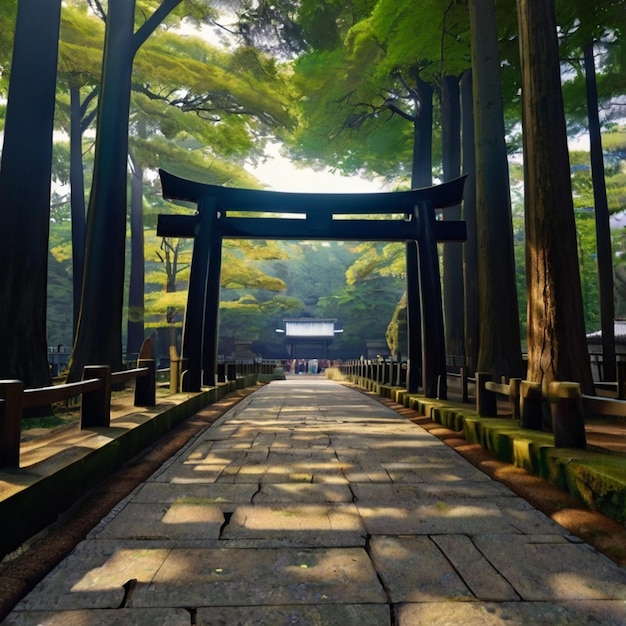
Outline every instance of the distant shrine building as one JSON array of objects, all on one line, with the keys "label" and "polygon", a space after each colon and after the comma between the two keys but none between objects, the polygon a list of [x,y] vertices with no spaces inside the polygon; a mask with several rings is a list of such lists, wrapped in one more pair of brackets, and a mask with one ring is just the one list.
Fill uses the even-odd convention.
[{"label": "distant shrine building", "polygon": [[327,359],[328,349],[336,334],[344,331],[335,327],[337,319],[296,318],[298,319],[284,319],[284,329],[277,329],[277,332],[284,332],[287,347],[290,359]]}]

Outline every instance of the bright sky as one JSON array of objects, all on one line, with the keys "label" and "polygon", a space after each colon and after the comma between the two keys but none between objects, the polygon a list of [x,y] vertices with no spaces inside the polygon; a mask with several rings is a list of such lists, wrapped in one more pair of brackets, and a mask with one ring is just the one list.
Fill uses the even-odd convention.
[{"label": "bright sky", "polygon": [[273,191],[305,192],[316,193],[364,193],[384,191],[383,185],[380,180],[369,181],[358,177],[345,177],[327,170],[317,171],[310,168],[302,168],[298,167],[288,159],[280,155],[277,146],[269,145],[266,153],[267,159],[264,163],[255,167],[249,167],[248,170]]},{"label": "bright sky", "polygon": [[375,181],[370,181],[356,177],[346,177],[327,171],[316,171],[306,168],[298,168],[290,161],[282,157],[270,158],[266,163],[250,170],[254,175],[271,190],[278,191],[322,193],[361,193],[383,191],[382,183]]}]

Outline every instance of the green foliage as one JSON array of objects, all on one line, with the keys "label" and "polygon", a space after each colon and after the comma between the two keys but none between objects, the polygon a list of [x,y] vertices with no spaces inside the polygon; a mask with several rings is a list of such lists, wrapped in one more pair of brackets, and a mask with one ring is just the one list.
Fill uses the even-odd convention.
[{"label": "green foliage", "polygon": [[87,12],[86,8],[82,5],[73,6],[69,5],[63,8],[62,15],[59,51],[58,78],[60,85],[82,87],[86,85],[98,85],[100,78],[100,71],[102,60],[102,49],[104,41],[104,24],[101,20]]},{"label": "green foliage", "polygon": [[[12,55],[14,30],[17,7],[17,0],[3,0],[0,7],[0,32],[2,35],[0,38],[0,95],[6,96],[6,90],[8,86],[8,80],[10,72],[10,66]],[[4,117],[4,112],[0,111],[2,119]]]},{"label": "green foliage", "polygon": [[385,334],[386,340],[392,355],[396,355],[407,349],[407,299],[405,292],[396,306],[394,313]]},{"label": "green foliage", "polygon": [[[440,0],[331,0],[321,3],[316,0],[279,0],[258,5],[290,18],[301,53],[291,65],[242,45],[221,49],[196,36],[182,35],[173,28],[184,14],[188,23],[203,24],[214,9],[205,2],[183,1],[139,51],[134,68],[135,89],[131,117],[131,149],[134,157],[147,171],[144,191],[147,326],[161,326],[168,317],[181,326],[193,243],[183,241],[173,282],[176,291],[167,291],[166,263],[157,257],[163,243],[153,234],[157,213],[189,210],[164,203],[153,171],[160,166],[182,176],[213,184],[255,188],[262,186],[241,164],[261,157],[266,139],[276,137],[288,141],[297,159],[346,173],[379,174],[390,180],[408,180],[411,169],[413,133],[411,121],[388,106],[391,102],[409,116],[415,113],[414,104],[405,98],[407,85],[413,88],[417,74],[437,86],[442,75],[459,74],[469,66],[469,39],[466,3]],[[366,338],[382,339],[403,290],[404,248],[402,244],[280,243],[243,241],[224,244],[222,330],[225,338],[267,339],[281,323],[283,317],[305,315],[337,318],[345,333],[333,343],[337,352],[363,353]],[[575,59],[591,33],[602,38],[598,83],[603,107],[624,90],[623,16],[619,1],[604,2],[560,2],[564,56]],[[83,103],[99,82],[105,24],[80,1],[63,3],[56,120],[60,129],[69,131],[69,86],[79,87]],[[61,195],[53,199],[50,250],[49,343],[70,343],[71,253],[68,202]],[[512,30],[516,17],[508,2],[497,2],[509,127],[519,121],[517,41]],[[597,272],[594,259],[595,239],[592,216],[581,210],[577,214],[580,259],[588,329],[597,329]],[[606,127],[603,136],[610,212],[626,210],[626,171],[623,166],[626,141],[624,129]],[[5,93],[11,50],[16,0],[4,1],[0,13],[0,75],[0,93]],[[587,153],[571,153],[576,209],[594,206]],[[574,78],[563,86],[572,129],[584,128],[585,113],[580,62],[574,62]],[[521,322],[526,324],[523,216],[514,217],[514,235]],[[626,317],[626,245],[619,235],[615,241],[616,311]],[[58,142],[55,148],[54,179],[61,184],[70,179],[68,142]],[[137,0],[136,27],[140,27],[158,4],[158,0]],[[84,141],[85,170],[89,177],[92,136]],[[138,125],[146,124],[147,136],[139,138]],[[607,23],[616,35],[613,42],[607,34]],[[0,126],[4,119],[4,106],[0,104]],[[520,147],[512,135],[509,147]],[[95,98],[85,112],[94,112]]]}]

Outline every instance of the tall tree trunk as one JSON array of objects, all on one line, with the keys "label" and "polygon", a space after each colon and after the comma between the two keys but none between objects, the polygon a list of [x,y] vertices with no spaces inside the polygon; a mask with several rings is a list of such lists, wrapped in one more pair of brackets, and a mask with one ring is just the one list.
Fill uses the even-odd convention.
[{"label": "tall tree trunk", "polygon": [[516,287],[509,177],[503,111],[499,55],[494,0],[474,0],[469,3],[471,32],[475,129],[478,272],[479,320],[480,318],[478,369],[497,376],[520,377],[522,370],[518,303]]},{"label": "tall tree trunk", "polygon": [[[131,206],[130,211],[131,245],[130,274],[127,328],[127,358],[133,358],[140,351],[144,338],[144,299],[145,265],[143,216],[143,169],[131,153]],[[145,122],[142,129],[145,136]]]},{"label": "tall tree trunk", "polygon": [[117,370],[122,367],[122,335],[121,330],[124,293],[124,286],[127,192],[128,124],[133,58],[138,49],[181,0],[164,0],[134,34],[135,0],[109,0],[106,24],[105,42],[98,116],[93,179],[87,217],[84,276],[79,322],[69,366],[68,381],[81,378],[83,366],[90,364],[106,364]]},{"label": "tall tree trunk", "polygon": [[593,393],[593,386],[586,342],[579,268],[577,262],[576,233],[572,198],[566,128],[561,87],[555,9],[553,0],[517,0],[522,72],[527,284],[528,296],[528,379],[545,385],[554,380],[580,382],[584,393]]},{"label": "tall tree trunk", "polygon": [[467,238],[463,247],[465,314],[465,346],[466,362],[470,372],[474,373],[477,369],[479,326],[477,286],[478,272],[476,230],[476,170],[472,81],[472,74],[469,70],[461,78],[462,134],[462,151],[463,173],[467,175],[466,183],[464,189],[463,212],[463,218],[466,224]]},{"label": "tall tree trunk", "polygon": [[27,387],[48,386],[51,381],[46,336],[47,284],[52,146],[61,1],[19,0],[18,7],[0,174],[0,220],[3,238],[0,254],[0,379],[21,379]]},{"label": "tall tree trunk", "polygon": [[416,83],[419,100],[415,105],[418,112],[413,129],[413,154],[411,184],[412,189],[432,186],[432,140],[433,118],[433,87],[417,76]]},{"label": "tall tree trunk", "polygon": [[122,348],[121,329],[124,292],[127,178],[128,124],[133,54],[134,0],[110,0],[108,10],[100,99],[99,103],[93,180],[87,216],[84,276],[80,317],[67,380],[76,380],[81,377],[83,366],[91,364],[107,364],[115,371],[122,367]]},{"label": "tall tree trunk", "polygon": [[[465,351],[464,328],[463,246],[461,243],[444,243],[443,248],[443,301],[445,321],[446,353],[453,356],[463,356]],[[454,76],[445,76],[442,81],[441,99],[442,111],[442,160],[444,182],[456,178],[460,175],[461,161],[461,120],[459,78]],[[443,219],[461,220],[461,206],[459,206],[446,208]]]},{"label": "tall tree trunk", "polygon": [[82,112],[80,98],[80,88],[73,85],[70,89],[70,192],[72,240],[73,292],[73,337],[75,337],[78,321],[83,278],[85,235],[85,213],[86,209],[84,187],[83,161],[82,154]]},{"label": "tall tree trunk", "polygon": [[[405,244],[406,273],[407,283],[407,350],[409,362],[409,369],[407,379],[407,390],[412,393],[417,392],[420,382],[420,373],[422,369],[421,305],[419,299],[419,273],[417,241],[410,241]],[[416,76],[416,91],[419,97],[415,103],[415,109],[419,112],[413,123],[413,151],[411,188],[429,187],[432,183],[432,135],[433,113],[433,87]]]},{"label": "tall tree trunk", "polygon": [[586,93],[590,147],[591,166],[595,211],[597,261],[598,265],[600,309],[602,337],[603,369],[604,380],[616,381],[616,362],[614,320],[615,315],[612,252],[609,213],[607,197],[602,145],[601,129],[598,111],[598,98],[594,54],[594,45],[592,40],[584,49],[586,84]]}]

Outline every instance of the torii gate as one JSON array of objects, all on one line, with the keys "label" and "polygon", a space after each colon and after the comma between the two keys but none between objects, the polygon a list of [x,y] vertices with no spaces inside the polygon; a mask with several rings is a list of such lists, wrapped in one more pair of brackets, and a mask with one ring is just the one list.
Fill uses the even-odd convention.
[{"label": "torii gate", "polygon": [[[466,240],[465,222],[437,220],[435,210],[461,204],[465,176],[432,187],[402,192],[360,193],[301,193],[254,190],[222,187],[186,180],[159,169],[164,198],[197,203],[196,215],[158,215],[157,235],[164,237],[194,238],[188,298],[183,331],[182,358],[187,361],[182,387],[186,391],[199,391],[202,384],[213,386],[216,379],[222,243],[223,238],[275,240],[291,240],[417,242],[418,276],[407,280],[407,295],[409,306],[420,305],[422,334],[422,383],[426,397],[446,397],[446,372],[444,328],[437,242]],[[409,342],[408,364],[420,362],[419,349],[411,348],[416,342]],[[372,215],[386,216],[385,220],[359,217]],[[290,217],[268,217],[267,213],[284,215]],[[241,213],[253,214],[242,218]]]}]

